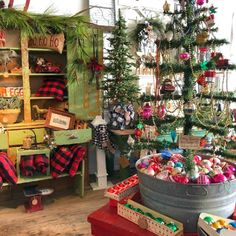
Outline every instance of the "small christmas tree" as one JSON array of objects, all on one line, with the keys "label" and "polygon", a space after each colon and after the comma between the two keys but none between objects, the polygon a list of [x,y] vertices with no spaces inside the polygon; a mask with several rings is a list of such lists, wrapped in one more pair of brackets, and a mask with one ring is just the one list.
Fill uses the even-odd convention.
[{"label": "small christmas tree", "polygon": [[104,99],[110,102],[115,103],[119,102],[125,104],[123,103],[133,102],[137,101],[138,97],[139,88],[137,83],[138,77],[132,73],[132,69],[133,63],[131,62],[132,58],[130,51],[130,42],[129,42],[126,30],[126,24],[125,20],[121,15],[119,10],[119,18],[115,25],[115,27],[112,33],[112,37],[108,39],[110,42],[111,49],[108,50],[108,54],[107,58],[106,58],[108,62],[105,68],[106,73],[107,77],[104,81],[102,87],[104,91]]}]

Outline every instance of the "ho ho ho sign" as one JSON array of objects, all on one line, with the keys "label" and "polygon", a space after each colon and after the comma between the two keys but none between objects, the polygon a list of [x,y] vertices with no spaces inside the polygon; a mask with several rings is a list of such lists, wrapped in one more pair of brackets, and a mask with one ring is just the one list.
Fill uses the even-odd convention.
[{"label": "ho ho ho sign", "polygon": [[48,35],[35,37],[30,39],[29,42],[29,47],[34,48],[43,48],[50,49],[60,52],[58,53],[62,53],[64,45],[65,37],[64,38],[64,33],[59,33],[61,34]]}]

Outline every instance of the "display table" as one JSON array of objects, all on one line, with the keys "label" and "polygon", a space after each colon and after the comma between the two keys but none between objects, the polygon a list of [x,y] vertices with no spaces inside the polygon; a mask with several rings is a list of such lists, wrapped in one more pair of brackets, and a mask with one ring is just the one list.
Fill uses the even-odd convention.
[{"label": "display table", "polygon": [[[140,236],[138,235],[143,236],[143,235],[148,236],[156,236],[156,235],[146,230],[142,229],[137,225],[125,219],[118,215],[117,214],[117,209],[116,207],[112,207],[111,208],[109,204],[104,205],[104,206],[90,214],[87,219],[91,224],[91,231],[92,235],[97,236]],[[197,233],[190,233],[192,234],[187,233],[189,234],[184,234],[184,236],[197,236]]]}]

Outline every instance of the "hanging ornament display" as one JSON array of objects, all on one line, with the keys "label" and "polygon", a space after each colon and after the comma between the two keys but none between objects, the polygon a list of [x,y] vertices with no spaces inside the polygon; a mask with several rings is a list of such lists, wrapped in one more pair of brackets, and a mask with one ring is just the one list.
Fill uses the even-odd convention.
[{"label": "hanging ornament display", "polygon": [[171,93],[175,91],[175,87],[172,83],[172,80],[170,79],[165,79],[162,86],[161,85],[161,90],[159,91],[163,94],[164,93]]},{"label": "hanging ornament display", "polygon": [[185,103],[183,107],[183,111],[185,115],[191,115],[195,112],[196,108],[195,104],[191,101],[189,101]]},{"label": "hanging ornament display", "polygon": [[158,105],[156,110],[156,114],[159,119],[164,119],[166,115],[166,109],[164,104],[160,104],[162,105]]},{"label": "hanging ornament display", "polygon": [[198,45],[202,45],[207,41],[208,37],[208,33],[206,32],[202,32],[198,34],[197,34],[196,38],[196,42]]},{"label": "hanging ornament display", "polygon": [[202,86],[206,86],[207,85],[206,78],[204,74],[201,74],[198,78],[196,82],[200,85]]},{"label": "hanging ornament display", "polygon": [[182,60],[188,60],[190,58],[190,54],[188,52],[184,52],[179,54],[179,58]]},{"label": "hanging ornament display", "polygon": [[152,109],[151,105],[147,102],[147,104],[146,102],[141,113],[140,114],[143,120],[144,119],[149,119],[152,115]]}]

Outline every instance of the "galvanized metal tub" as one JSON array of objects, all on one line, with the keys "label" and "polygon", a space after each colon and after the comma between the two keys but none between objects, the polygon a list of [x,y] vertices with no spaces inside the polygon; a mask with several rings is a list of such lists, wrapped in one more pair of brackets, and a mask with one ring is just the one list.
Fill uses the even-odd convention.
[{"label": "galvanized metal tub", "polygon": [[[137,170],[141,195],[144,205],[172,218],[176,219],[184,224],[184,232],[197,232],[197,223],[200,212],[204,212],[220,216],[227,218],[233,214],[236,202],[236,179],[222,183],[217,183],[208,185],[190,184],[186,184],[176,183],[158,179],[143,173],[137,168]],[[151,157],[151,155],[139,159],[136,163],[136,168],[142,159]]]}]

